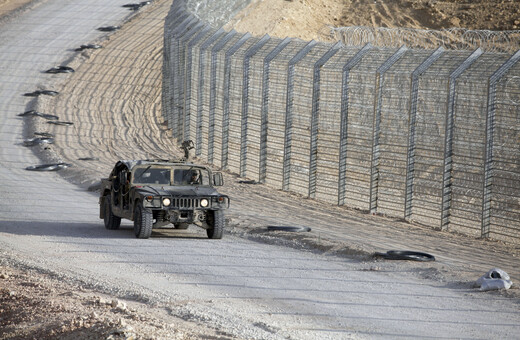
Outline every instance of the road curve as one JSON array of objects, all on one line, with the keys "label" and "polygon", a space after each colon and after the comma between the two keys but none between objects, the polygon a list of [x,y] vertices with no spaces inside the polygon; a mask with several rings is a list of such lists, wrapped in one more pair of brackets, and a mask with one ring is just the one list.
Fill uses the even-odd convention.
[{"label": "road curve", "polygon": [[[49,0],[1,25],[0,31],[0,175],[2,199],[0,205],[0,243],[3,256],[18,257],[20,261],[87,282],[119,296],[145,298],[170,311],[173,317],[211,325],[239,338],[258,339],[308,339],[417,338],[513,338],[520,333],[520,314],[515,300],[476,292],[465,284],[446,284],[442,278],[442,265],[402,264],[352,260],[279,246],[253,242],[230,235],[219,241],[208,240],[200,229],[182,232],[162,231],[147,240],[134,239],[129,222],[120,231],[104,230],[98,216],[97,196],[67,181],[54,172],[28,172],[24,167],[41,163],[31,149],[22,145],[28,119],[39,120],[30,125],[52,131],[67,146],[67,140],[100,132],[102,137],[95,141],[82,140],[88,144],[89,155],[82,155],[83,147],[68,152],[76,156],[96,156],[106,161],[126,156],[145,156],[172,152],[173,144],[167,141],[155,109],[160,101],[149,82],[135,91],[144,78],[155,84],[161,73],[143,73],[132,79],[128,74],[132,68],[160,72],[160,48],[147,52],[149,59],[135,58],[128,38],[118,41],[117,34],[105,41],[103,54],[87,53],[80,58],[71,49],[101,38],[98,26],[121,25],[130,13],[120,6],[126,1],[76,0],[72,1]],[[130,33],[144,47],[151,38],[145,35],[166,13],[170,3],[158,0],[151,8],[126,24],[133,28]],[[63,118],[74,119],[75,127],[50,127],[40,118],[20,117],[16,115],[32,108],[49,110],[57,104],[66,109]],[[60,90],[59,99],[43,98],[36,103],[22,94],[38,89]],[[70,61],[77,71],[71,75],[48,75],[41,71]],[[106,88],[113,88],[120,96],[120,107],[103,106]],[[68,77],[85,80],[81,91],[67,85]],[[108,166],[92,163],[90,170],[104,173]],[[119,58],[125,58],[126,67],[103,68],[120,62]],[[161,143],[150,145],[155,133],[161,136]],[[272,209],[283,215],[283,209],[271,201]],[[90,121],[90,131],[76,126]],[[95,62],[104,56],[106,60],[99,66]],[[248,215],[243,201],[241,214]],[[143,97],[129,95],[140,91]],[[234,219],[241,219],[236,210]]]}]

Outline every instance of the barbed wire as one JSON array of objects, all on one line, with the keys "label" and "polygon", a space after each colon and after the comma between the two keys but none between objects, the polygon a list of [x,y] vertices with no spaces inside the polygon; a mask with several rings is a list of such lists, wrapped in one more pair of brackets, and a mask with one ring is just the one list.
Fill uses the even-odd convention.
[{"label": "barbed wire", "polygon": [[481,30],[471,30],[463,28],[453,28],[438,30],[415,29],[409,28],[390,28],[378,27],[350,26],[348,27],[329,27],[331,36],[335,39],[342,42],[347,46],[360,46],[370,43],[375,46],[384,47],[398,47],[405,45],[411,48],[415,48],[434,49],[440,46],[446,49],[453,50],[473,50],[480,47],[485,52],[508,53],[515,52],[520,49],[520,30],[501,31]]}]

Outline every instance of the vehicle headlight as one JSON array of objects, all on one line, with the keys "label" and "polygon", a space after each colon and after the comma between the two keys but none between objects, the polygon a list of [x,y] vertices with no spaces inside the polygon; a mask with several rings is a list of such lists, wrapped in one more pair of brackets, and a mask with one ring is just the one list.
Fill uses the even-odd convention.
[{"label": "vehicle headlight", "polygon": [[168,198],[163,198],[162,202],[164,206],[170,206],[171,202],[172,201]]},{"label": "vehicle headlight", "polygon": [[209,205],[209,201],[206,199],[201,199],[200,204],[202,207],[207,207]]}]

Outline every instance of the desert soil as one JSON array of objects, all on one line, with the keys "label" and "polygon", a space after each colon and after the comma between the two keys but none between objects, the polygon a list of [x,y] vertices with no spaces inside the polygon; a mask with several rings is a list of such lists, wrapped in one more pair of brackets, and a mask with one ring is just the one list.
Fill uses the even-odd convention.
[{"label": "desert soil", "polygon": [[520,28],[520,1],[515,0],[359,0],[253,0],[251,4],[228,23],[227,28],[233,28],[243,32],[248,31],[255,35],[268,34],[279,38],[296,37],[305,40],[331,41],[329,27],[355,26],[427,29],[464,28],[476,30],[516,30]]},{"label": "desert soil", "polygon": [[[162,27],[147,14],[135,18],[118,33],[107,39],[103,50],[78,54],[70,65],[77,69],[81,68],[83,76],[64,82],[61,90],[69,94],[56,101],[48,99],[39,102],[39,108],[44,112],[52,112],[67,120],[97,125],[89,134],[69,133],[62,127],[54,127],[58,142],[46,154],[47,159],[58,159],[77,163],[79,157],[98,157],[97,161],[78,164],[84,171],[64,171],[63,176],[85,188],[96,182],[100,175],[108,173],[115,156],[123,158],[146,155],[162,157],[154,150],[175,148],[175,143],[168,138],[168,132],[160,115],[137,116],[131,113],[143,112],[160,113],[160,80],[162,49]],[[9,261],[0,255],[0,339],[150,339],[193,339],[197,338],[226,339],[232,337],[200,324],[194,325],[179,319],[173,324],[166,314],[145,303],[125,301],[100,293],[91,287],[83,286],[81,282],[64,284],[60,277]],[[327,25],[342,26],[351,25],[424,28],[465,27],[475,29],[516,29],[519,24],[519,1],[452,1],[414,0],[409,1],[353,0],[266,0],[254,2],[227,25],[241,31],[249,31],[256,35],[268,34],[280,37],[290,36],[308,40],[313,39],[327,40]],[[345,222],[345,209],[337,207],[328,208],[318,202],[310,202],[294,195],[236,184],[235,176],[227,173],[228,189],[238,202],[242,201],[230,216],[231,233],[268,242],[277,242],[272,238],[263,238],[259,233],[260,223],[257,219],[259,215],[274,216],[290,212],[294,215],[292,222],[298,224],[298,205],[307,205],[315,215],[313,222],[317,225],[326,220],[324,228]],[[398,232],[418,240],[427,234],[429,240],[438,239],[437,249],[449,248],[449,243],[462,244],[470,251],[476,247],[503,254],[520,255],[518,248],[503,244],[490,243],[461,236],[437,232],[391,220],[383,220],[349,210],[348,214],[360,223],[384,224],[386,230],[381,229],[381,243],[385,232]],[[363,235],[349,245],[334,242],[333,232],[328,240],[302,236],[289,238],[285,244],[298,248],[305,248],[342,256],[368,254],[363,245]],[[147,126],[156,129],[150,134],[161,138],[137,141],[132,152],[118,141]],[[119,80],[140,79],[147,85],[142,87],[139,94],[129,92],[126,98]],[[476,268],[466,268],[460,263],[454,263],[452,268],[458,268],[460,276],[448,278],[453,281],[468,281],[475,277]],[[89,103],[77,100],[92,88],[93,83],[105,87],[96,89],[105,95],[98,101],[90,97]],[[145,55],[132,70],[124,69],[124,63],[133,58],[132,49],[141,48],[140,56]],[[0,16],[21,5],[22,1],[0,1]],[[251,201],[251,197],[258,199],[265,207],[248,215],[246,203]],[[162,1],[154,9],[154,17],[165,17],[170,5]],[[124,125],[129,128],[123,136],[109,127],[113,124]],[[135,42],[136,30],[144,27],[148,33]],[[106,116],[117,116],[121,122],[110,122]],[[92,115],[102,106],[111,111]],[[116,101],[126,114],[118,116]],[[446,268],[438,267],[444,276],[449,276]],[[252,228],[246,233],[240,225],[247,225]],[[514,296],[518,291],[513,290],[503,296]],[[123,78],[121,70],[129,71]],[[424,239],[424,246],[428,247],[428,240]]]}]

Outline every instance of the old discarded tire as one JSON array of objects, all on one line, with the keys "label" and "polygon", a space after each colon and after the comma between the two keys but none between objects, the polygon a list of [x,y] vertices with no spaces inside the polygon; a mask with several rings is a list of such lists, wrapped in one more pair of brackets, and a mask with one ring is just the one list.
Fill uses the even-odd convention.
[{"label": "old discarded tire", "polygon": [[48,164],[29,166],[24,169],[31,171],[56,171],[67,168],[71,166],[71,164],[65,163],[56,163],[52,164]]},{"label": "old discarded tire", "polygon": [[104,32],[110,32],[115,31],[121,28],[119,27],[121,26],[106,26],[104,27],[99,27],[98,30]]},{"label": "old discarded tire", "polygon": [[240,184],[259,184],[261,183],[254,180],[241,180],[237,182]]},{"label": "old discarded tire", "polygon": [[43,137],[50,138],[54,137],[54,135],[50,133],[42,132],[34,132],[34,135]]},{"label": "old discarded tire", "polygon": [[42,144],[52,144],[54,143],[54,139],[49,137],[37,137],[25,140],[24,139],[23,145],[28,147],[37,145]]},{"label": "old discarded tire", "polygon": [[42,94],[44,95],[55,96],[59,94],[59,92],[50,90],[39,90],[29,93],[25,93],[24,96],[36,97]]},{"label": "old discarded tire", "polygon": [[206,230],[207,231],[207,235],[209,239],[220,239],[222,238],[225,225],[225,219],[224,212],[220,210],[210,212],[208,218],[208,224],[209,224],[211,228]]},{"label": "old discarded tire", "polygon": [[310,232],[311,230],[311,228],[310,227],[302,226],[268,226],[267,229],[269,231],[277,231],[296,232]]},{"label": "old discarded tire", "polygon": [[152,232],[153,222],[153,215],[151,211],[148,211],[142,207],[142,205],[138,202],[135,210],[134,217],[134,232],[136,237],[142,239],[146,239],[150,237]]},{"label": "old discarded tire", "polygon": [[112,210],[110,197],[109,196],[105,196],[103,210],[104,208],[104,220],[105,228],[111,230],[115,230],[119,229],[121,222],[121,218],[117,216],[114,215]]},{"label": "old discarded tire", "polygon": [[59,121],[50,121],[46,123],[50,124],[64,126],[70,126],[74,124],[73,122]]},{"label": "old discarded tire", "polygon": [[427,253],[414,251],[400,251],[392,250],[385,253],[377,253],[374,255],[390,260],[407,260],[424,262],[435,261],[435,257],[432,255]]},{"label": "old discarded tire", "polygon": [[29,116],[34,116],[41,117],[48,120],[58,120],[59,118],[59,117],[55,115],[45,114],[34,110],[30,110],[23,113],[18,114],[18,116],[24,117]]},{"label": "old discarded tire", "polygon": [[97,44],[83,44],[85,45],[81,45],[80,48],[75,49],[75,51],[82,51],[86,49],[98,49],[102,48],[102,46]]},{"label": "old discarded tire", "polygon": [[49,69],[44,72],[47,73],[54,74],[61,73],[72,73],[76,71],[72,68],[67,66],[58,66]]}]

